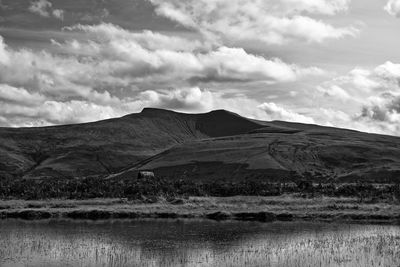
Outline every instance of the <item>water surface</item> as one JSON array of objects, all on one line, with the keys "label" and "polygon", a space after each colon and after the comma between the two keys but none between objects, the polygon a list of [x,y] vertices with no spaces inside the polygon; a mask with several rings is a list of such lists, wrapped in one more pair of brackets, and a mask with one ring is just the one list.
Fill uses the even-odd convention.
[{"label": "water surface", "polygon": [[400,266],[400,226],[327,224],[319,223],[272,223],[163,220],[123,221],[90,222],[80,221],[53,221],[27,222],[15,220],[0,221],[0,266],[247,266],[396,266]]}]

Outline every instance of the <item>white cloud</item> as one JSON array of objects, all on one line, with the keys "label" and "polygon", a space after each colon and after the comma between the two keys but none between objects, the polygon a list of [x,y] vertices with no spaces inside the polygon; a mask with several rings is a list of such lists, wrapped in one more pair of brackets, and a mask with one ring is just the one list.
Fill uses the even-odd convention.
[{"label": "white cloud", "polygon": [[52,123],[57,124],[63,124],[67,122],[71,123],[93,121],[115,117],[120,116],[124,113],[118,111],[114,108],[110,106],[99,105],[86,101],[79,101],[75,100],[73,101],[64,102],[50,101],[45,102],[38,110],[37,113],[39,118],[45,118]]},{"label": "white cloud", "polygon": [[59,9],[55,9],[52,11],[52,15],[56,18],[62,20],[64,20],[64,10]]},{"label": "white cloud", "polygon": [[150,106],[186,111],[205,111],[212,110],[214,106],[214,98],[218,95],[209,91],[205,90],[204,91],[197,87],[192,88],[183,89],[165,90],[159,91],[149,90],[145,91],[140,94],[140,99]]},{"label": "white cloud", "polygon": [[49,1],[45,0],[39,0],[31,3],[31,6],[29,7],[29,11],[32,11],[31,12],[39,15],[45,17],[49,17],[50,15],[48,11],[52,6],[52,5]]},{"label": "white cloud", "polygon": [[400,64],[396,64],[389,61],[379,66],[374,70],[375,74],[375,76],[379,77],[383,80],[387,80],[388,82],[397,83],[397,86],[400,79]]},{"label": "white cloud", "polygon": [[1,124],[9,126],[39,126],[53,124],[83,122],[113,117],[124,114],[123,112],[114,110],[112,107],[105,105],[100,105],[87,101],[80,101],[76,100],[66,101],[59,101],[53,100],[49,97],[38,92],[30,92],[23,88],[18,88],[3,84],[0,84],[0,104]]},{"label": "white cloud", "polygon": [[142,47],[152,51],[159,50],[186,51],[202,50],[210,47],[206,44],[198,40],[189,39],[177,36],[162,34],[148,30],[144,30],[140,32],[132,32],[110,23],[103,23],[96,25],[84,25],[80,24],[63,28],[67,31],[84,32],[86,40],[92,40],[98,43],[108,43],[114,40],[131,43],[136,43]]},{"label": "white cloud", "polygon": [[4,52],[0,50],[0,54],[4,53],[9,60],[0,62],[0,83],[7,84],[14,87],[22,87],[27,88],[33,92],[40,92],[47,95],[56,97],[61,100],[73,97],[78,97],[87,99],[96,103],[108,103],[116,100],[107,92],[99,92],[95,90],[90,86],[95,84],[86,85],[85,83],[91,83],[91,77],[99,77],[99,82],[102,82],[101,77],[102,71],[94,69],[96,65],[87,64],[75,58],[67,58],[55,56],[45,52],[36,53],[28,50],[22,50],[16,51],[5,48]]},{"label": "white cloud", "polygon": [[[170,90],[148,90],[141,93],[138,98],[141,106],[146,106],[163,108],[176,110],[186,112],[206,112],[218,109],[225,109],[242,115],[247,117],[259,119],[267,119],[267,117],[263,111],[255,107],[260,103],[241,94],[235,94],[228,97],[223,93],[195,87],[190,87],[188,88],[182,88]],[[137,106],[139,102],[135,102]]]},{"label": "white cloud", "polygon": [[317,86],[317,91],[318,91],[324,95],[322,96],[333,97],[334,97],[344,101],[350,99],[351,97],[349,93],[345,90],[339,86],[332,84],[326,87],[324,86]]},{"label": "white cloud", "polygon": [[389,61],[371,70],[359,68],[356,68],[352,70],[346,75],[338,77],[329,82],[325,82],[325,86],[340,86],[346,93],[350,94],[354,97],[365,99],[366,96],[378,93],[396,91],[400,89],[400,64],[396,64]]},{"label": "white cloud", "polygon": [[[393,134],[400,135],[400,103],[400,64],[396,64],[389,61],[372,69],[355,68],[346,75],[338,77],[330,81],[324,83],[316,88],[317,91],[323,94],[323,97],[334,97],[341,100],[346,100],[346,104],[342,106],[349,115],[348,119],[334,119],[333,125],[342,125],[346,127],[382,133]],[[340,103],[333,101],[330,105],[340,109]],[[324,98],[317,101],[322,102]],[[325,103],[325,106],[329,105]]]},{"label": "white cloud", "polygon": [[159,79],[179,80],[200,81],[204,82],[215,81],[264,81],[270,83],[293,81],[308,75],[324,75],[323,70],[314,67],[305,68],[292,64],[288,64],[278,59],[270,59],[247,53],[243,48],[232,48],[223,46],[210,50],[198,40],[190,41],[180,37],[167,36],[146,31],[139,33],[132,33],[110,24],[102,24],[95,26],[89,26],[79,25],[65,29],[73,31],[81,31],[87,34],[88,41],[75,41],[58,45],[74,54],[80,54],[88,56],[106,65],[108,60],[116,62],[109,66],[117,76],[121,75],[144,79],[149,76],[157,75]]},{"label": "white cloud", "polygon": [[[108,104],[96,104],[87,100],[57,101],[36,93],[30,93],[26,90],[0,86],[0,113],[5,119],[2,125],[21,126],[39,126],[53,124],[59,124],[85,122],[121,116],[133,112],[138,112],[145,107],[155,107],[171,109],[184,112],[206,112],[217,109],[226,109],[253,118],[266,119],[265,113],[260,110],[255,108],[259,103],[242,95],[235,95],[227,97],[222,93],[196,87],[167,90],[147,90],[140,93],[134,97],[130,97],[120,100],[116,103]],[[29,101],[29,99],[36,99],[36,101]],[[25,104],[26,100],[30,104]]]},{"label": "white cloud", "polygon": [[268,102],[270,103],[264,103],[256,107],[264,111],[267,115],[269,120],[280,120],[296,122],[309,123],[314,124],[315,122],[313,118],[297,113],[291,110],[285,108],[272,102]]},{"label": "white cloud", "polygon": [[267,5],[275,11],[280,11],[281,14],[289,15],[294,13],[296,14],[300,12],[306,12],[312,14],[334,15],[340,12],[344,12],[348,10],[351,0],[306,0],[308,1],[300,0],[282,0],[278,2],[269,1],[265,1],[264,5]]},{"label": "white cloud", "polygon": [[[224,84],[245,86],[257,83],[267,87],[272,84],[293,82],[311,75],[325,75],[324,71],[314,67],[305,67],[286,63],[277,58],[269,58],[249,53],[245,49],[223,46],[214,46],[200,39],[191,40],[187,38],[165,35],[149,31],[131,32],[110,24],[102,24],[93,26],[82,25],[66,28],[76,39],[52,42],[59,54],[43,51],[11,48],[0,38],[0,116],[7,118],[8,122],[2,125],[35,125],[56,124],[89,121],[118,116],[137,111],[146,106],[155,106],[184,111],[202,112],[222,108],[255,118],[267,118],[265,111],[256,108],[260,103],[226,88]],[[211,90],[201,89],[209,85]],[[58,114],[51,114],[54,109]],[[224,89],[218,91],[215,87]]]},{"label": "white cloud", "polygon": [[[334,108],[317,108],[319,107],[308,108],[307,112],[300,112],[292,108],[288,108],[281,104],[273,102],[267,102],[261,103],[256,100],[252,99],[240,94],[229,95],[219,92],[193,87],[168,90],[148,90],[139,94],[138,97],[125,104],[125,106],[134,107],[139,110],[143,107],[156,107],[170,109],[185,112],[206,112],[217,109],[224,109],[232,111],[246,117],[268,121],[277,120],[305,123],[318,124],[326,126],[340,127],[376,133],[397,134],[400,132],[399,115],[391,115],[392,123],[388,123],[384,121],[378,121],[372,120],[365,115],[357,114],[350,114]],[[383,105],[384,101],[380,104]]]},{"label": "white cloud", "polygon": [[391,15],[396,17],[400,17],[400,0],[389,0],[383,9]]},{"label": "white cloud", "polygon": [[156,7],[156,12],[187,27],[195,29],[210,39],[221,41],[228,44],[236,44],[245,41],[256,41],[268,44],[281,44],[293,41],[322,42],[328,39],[336,39],[348,36],[354,36],[358,34],[358,30],[351,26],[339,28],[306,15],[311,14],[333,15],[347,10],[350,1],[344,0],[335,0],[331,1],[323,0],[302,1],[298,0],[286,0],[282,1],[262,0],[251,1],[241,0],[219,0],[215,1],[199,0],[189,0],[185,1],[175,0],[150,0]]},{"label": "white cloud", "polygon": [[372,69],[367,69],[356,67],[347,74],[325,82],[315,88],[315,92],[314,96],[316,102],[325,107],[333,107],[344,110],[350,114],[355,114],[359,113],[363,105],[369,105],[370,99],[380,95],[391,94],[397,94],[400,90],[400,64],[396,64],[391,62],[387,62]]},{"label": "white cloud", "polygon": [[64,11],[60,9],[53,9],[52,4],[52,3],[47,0],[38,0],[32,2],[28,9],[31,12],[43,17],[51,17],[51,16],[57,19],[63,20],[64,18]]},{"label": "white cloud", "polygon": [[4,84],[0,84],[0,101],[12,102],[14,103],[21,104],[29,106],[33,106],[39,103],[44,102],[45,98],[44,96],[38,93],[30,93],[26,90],[23,88],[17,88]]},{"label": "white cloud", "polygon": [[3,64],[7,64],[9,62],[9,58],[8,51],[6,49],[6,43],[5,45],[4,40],[2,36],[0,36],[0,63]]},{"label": "white cloud", "polygon": [[[323,75],[323,71],[317,68],[305,68],[292,64],[288,64],[276,58],[270,59],[247,53],[244,49],[238,48],[202,46],[201,41],[172,36],[168,36],[148,31],[133,33],[109,24],[103,24],[96,26],[78,26],[67,29],[84,33],[84,38],[62,42],[52,41],[62,54],[55,54],[45,51],[36,51],[25,49],[12,49],[0,38],[0,99],[2,103],[0,115],[10,118],[8,125],[25,125],[29,121],[36,125],[60,123],[82,122],[84,120],[95,120],[137,111],[146,106],[157,106],[175,109],[203,111],[222,108],[236,111],[249,116],[256,117],[261,113],[254,108],[260,103],[240,95],[226,97],[223,92],[209,91],[190,86],[197,81],[203,83],[233,83],[262,82],[267,84],[294,81],[308,75]],[[80,103],[88,109],[87,115],[75,113],[85,110],[77,108]],[[151,88],[190,88],[188,89],[147,90]],[[57,110],[57,115],[51,115],[48,110]],[[107,113],[99,112],[101,106]]]},{"label": "white cloud", "polygon": [[78,123],[98,120],[121,116],[127,113],[110,106],[98,105],[87,101],[73,100],[65,102],[51,100],[47,100],[42,103],[34,106],[20,105],[10,102],[2,103],[0,106],[0,114],[2,114],[7,121],[6,125],[15,126],[40,126],[57,124]]}]

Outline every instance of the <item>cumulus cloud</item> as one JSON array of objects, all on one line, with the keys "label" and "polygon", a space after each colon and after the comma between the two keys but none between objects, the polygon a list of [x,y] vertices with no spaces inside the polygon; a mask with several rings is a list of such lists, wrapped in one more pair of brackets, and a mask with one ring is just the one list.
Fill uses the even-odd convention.
[{"label": "cumulus cloud", "polygon": [[[165,35],[149,31],[131,32],[110,24],[102,24],[94,26],[78,25],[64,29],[78,38],[60,41],[52,40],[52,44],[58,53],[25,49],[14,49],[9,47],[0,36],[0,100],[2,107],[0,114],[10,119],[9,125],[24,125],[29,121],[36,121],[36,125],[60,123],[82,122],[82,119],[93,120],[134,112],[145,106],[157,106],[175,109],[203,111],[218,108],[224,108],[243,112],[247,115],[256,116],[255,108],[259,103],[250,99],[240,100],[244,95],[227,97],[222,93],[200,90],[198,85],[263,83],[264,85],[296,81],[310,75],[324,75],[324,71],[314,67],[305,67],[286,63],[277,58],[269,58],[249,53],[243,49],[224,46],[216,47],[203,40],[191,40],[182,37]],[[83,104],[88,110],[88,115],[75,113],[84,111],[75,106]],[[50,116],[47,110],[60,110],[56,117]],[[108,112],[99,112],[100,107]]]},{"label": "cumulus cloud", "polygon": [[144,102],[150,106],[155,106],[155,107],[171,109],[186,111],[208,111],[214,109],[214,101],[221,96],[208,90],[202,90],[198,87],[189,88],[168,90],[157,91],[153,90],[149,90],[145,91],[140,94],[140,99]]},{"label": "cumulus cloud", "polygon": [[396,17],[400,17],[400,0],[389,0],[383,9],[391,15]]},{"label": "cumulus cloud", "polygon": [[121,112],[121,111],[110,106],[98,105],[89,101],[77,100],[66,101],[66,102],[51,100],[46,100],[40,104],[32,106],[23,105],[19,105],[9,102],[2,103],[0,107],[0,112],[6,120],[3,125],[16,127],[17,126],[24,126],[28,127],[33,126],[40,126],[71,123],[78,123],[98,120],[121,116],[126,113]]},{"label": "cumulus cloud", "polygon": [[219,82],[230,81],[263,81],[270,83],[294,81],[308,75],[324,75],[323,70],[313,67],[305,68],[292,64],[288,64],[279,59],[274,58],[270,59],[248,53],[242,48],[234,48],[223,46],[213,49],[197,40],[192,41],[179,37],[167,36],[146,31],[139,33],[132,33],[111,24],[101,24],[96,26],[79,25],[65,29],[72,31],[81,31],[87,34],[88,41],[74,41],[58,45],[73,54],[82,54],[105,64],[109,61],[114,61],[108,67],[113,69],[114,75],[144,80],[151,76],[152,80],[156,74],[159,79],[165,82],[165,79],[189,81],[194,82],[198,81],[205,82],[215,81]]},{"label": "cumulus cloud", "polygon": [[242,0],[220,0],[216,1],[198,0],[181,1],[177,0],[149,0],[156,8],[156,13],[175,21],[189,28],[195,29],[209,38],[231,44],[246,41],[257,41],[268,44],[281,44],[293,41],[322,42],[328,39],[335,39],[357,35],[358,31],[354,26],[340,27],[335,27],[323,21],[311,17],[310,15],[332,15],[348,10],[349,0],[314,0],[310,1],[290,0],[279,1],[265,0],[248,1]]},{"label": "cumulus cloud", "polygon": [[10,86],[6,84],[0,84],[0,101],[10,102],[29,106],[33,106],[39,103],[40,103],[44,102],[45,98],[44,96],[38,93],[31,93],[26,90],[23,88],[17,88]]},{"label": "cumulus cloud", "polygon": [[52,11],[52,15],[56,18],[62,20],[64,20],[64,10],[59,9],[55,9]]},{"label": "cumulus cloud", "polygon": [[398,135],[400,132],[400,93],[391,93],[387,92],[376,96],[369,97],[366,104],[363,105],[361,113],[356,119],[356,121],[364,122],[375,125],[378,127],[380,127],[382,132],[392,134]]},{"label": "cumulus cloud", "polygon": [[225,109],[250,118],[265,120],[280,120],[305,123],[316,123],[313,118],[299,113],[272,102],[265,103],[261,103],[256,100],[247,97],[241,94],[228,95],[224,93],[205,89],[201,89],[197,87],[191,87],[169,90],[148,90],[143,92],[138,96],[138,100],[142,105],[176,110],[186,112],[206,112],[217,109]]},{"label": "cumulus cloud", "polygon": [[289,109],[283,107],[272,102],[268,102],[270,103],[264,103],[262,104],[257,107],[265,112],[267,116],[267,119],[272,120],[280,120],[296,122],[307,123],[314,124],[315,122],[313,118],[297,113]]},{"label": "cumulus cloud", "polygon": [[324,86],[339,87],[343,88],[341,94],[349,94],[353,97],[363,99],[367,96],[379,93],[390,92],[399,90],[400,74],[400,64],[396,64],[389,61],[381,65],[380,65],[373,69],[356,68],[352,70],[346,75],[337,77],[331,81],[324,83]]},{"label": "cumulus cloud", "polygon": [[64,11],[60,9],[53,9],[52,4],[52,3],[46,0],[36,0],[38,1],[33,1],[29,7],[28,10],[33,13],[43,17],[53,17],[57,19],[62,20],[64,19]]},{"label": "cumulus cloud", "polygon": [[8,48],[3,43],[0,47],[0,82],[15,87],[22,87],[27,88],[33,92],[39,92],[56,97],[61,100],[73,97],[78,97],[87,99],[96,103],[107,103],[116,100],[107,92],[98,92],[84,82],[91,78],[88,75],[98,76],[101,83],[100,75],[105,72],[98,70],[94,70],[95,64],[91,65],[84,62],[80,62],[77,58],[72,58],[56,56],[43,51],[41,52],[35,52],[28,50],[13,50]]},{"label": "cumulus cloud", "polygon": [[144,30],[140,32],[132,32],[110,23],[103,23],[95,25],[84,25],[80,24],[63,28],[66,31],[85,33],[85,37],[87,41],[93,41],[97,43],[109,43],[114,40],[126,43],[136,43],[142,47],[152,51],[159,50],[190,51],[207,49],[211,46],[198,40],[189,39],[177,36],[170,35],[166,35],[148,30]]},{"label": "cumulus cloud", "polygon": [[331,85],[325,86],[318,86],[317,89],[319,92],[323,94],[323,96],[338,98],[345,101],[351,98],[350,94],[345,90],[339,86],[332,84]]},{"label": "cumulus cloud", "polygon": [[148,90],[141,93],[138,97],[141,105],[170,109],[186,112],[206,112],[218,109],[224,109],[235,112],[248,117],[259,119],[267,119],[267,117],[261,109],[255,108],[260,104],[255,100],[251,99],[241,94],[232,94],[228,96],[224,92],[212,91],[208,89],[201,89],[198,87],[188,87],[186,88],[179,88],[171,90]]},{"label": "cumulus cloud", "polygon": [[266,1],[265,5],[266,5],[271,9],[275,11],[279,11],[280,14],[284,14],[288,15],[292,14],[296,14],[300,12],[304,12],[308,13],[313,14],[334,15],[340,12],[344,12],[348,10],[350,2],[350,0],[333,0],[329,1],[325,0],[311,0],[307,1],[301,0],[282,0],[278,2]]},{"label": "cumulus cloud", "polygon": [[52,7],[52,4],[46,0],[40,0],[38,1],[32,2],[30,8],[29,6],[29,11],[30,11],[44,17],[49,17],[50,13],[46,10]]},{"label": "cumulus cloud", "polygon": [[182,88],[170,90],[148,90],[138,93],[136,96],[124,98],[113,104],[98,104],[85,100],[58,101],[37,93],[29,93],[26,89],[12,88],[2,85],[0,88],[0,113],[4,119],[1,123],[8,126],[39,126],[43,125],[72,123],[92,121],[125,115],[126,113],[138,112],[145,107],[155,107],[171,109],[184,112],[207,112],[216,109],[226,109],[249,117],[261,119],[267,118],[261,110],[255,108],[259,103],[242,95],[236,95],[227,97],[224,93],[212,91],[195,87]]},{"label": "cumulus cloud", "polygon": [[198,88],[200,87],[191,87],[172,89],[148,90],[141,92],[134,96],[121,99],[114,103],[97,103],[87,100],[68,100],[64,101],[36,92],[30,92],[23,88],[16,88],[5,85],[0,85],[0,113],[4,119],[0,124],[10,126],[39,126],[53,124],[57,124],[74,123],[92,121],[125,115],[126,113],[138,112],[145,107],[156,107],[170,109],[185,112],[206,112],[217,109],[224,109],[232,111],[247,117],[265,120],[283,120],[310,123],[314,123],[313,119],[284,108],[273,103],[266,103],[262,104],[241,94],[228,94],[221,92]]},{"label": "cumulus cloud", "polygon": [[[355,68],[346,75],[340,76],[317,87],[317,91],[323,94],[323,97],[333,97],[346,101],[347,112],[353,114],[346,119],[336,120],[336,125],[343,123],[347,127],[383,133],[400,135],[400,103],[400,64],[393,63],[389,61],[372,69]],[[333,102],[334,105],[338,106],[338,102]]]},{"label": "cumulus cloud", "polygon": [[[94,89],[103,82],[108,82],[107,77],[102,80],[102,75],[108,72],[100,69],[96,71],[96,65],[91,62],[83,62],[79,59],[74,57],[65,57],[57,55],[53,55],[45,51],[37,52],[25,49],[15,50],[8,47],[0,37],[0,101],[2,102],[0,114],[12,114],[11,110],[19,110],[23,111],[25,106],[32,109],[40,107],[49,101],[55,101],[59,103],[72,103],[71,100],[77,100],[100,106],[117,105],[121,100],[109,92],[105,90]],[[95,77],[99,77],[93,83],[91,79]],[[30,110],[26,114],[36,113]],[[76,121],[81,120],[77,116]],[[48,121],[50,124],[55,122]]]}]

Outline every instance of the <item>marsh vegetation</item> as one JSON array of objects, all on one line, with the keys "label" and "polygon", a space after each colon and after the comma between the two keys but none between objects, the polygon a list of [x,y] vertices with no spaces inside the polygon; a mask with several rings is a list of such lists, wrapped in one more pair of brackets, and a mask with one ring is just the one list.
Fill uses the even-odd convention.
[{"label": "marsh vegetation", "polygon": [[400,266],[400,226],[354,225],[306,223],[281,223],[229,222],[166,220],[88,222],[54,221],[32,222],[12,221],[0,221],[0,266],[28,265],[33,267],[60,264],[71,266],[295,266]]},{"label": "marsh vegetation", "polygon": [[107,179],[97,176],[93,177],[64,179],[0,179],[0,199],[23,199],[27,200],[46,199],[80,199],[103,198],[116,198],[141,199],[145,197],[163,197],[202,196],[225,197],[242,195],[251,196],[278,196],[286,194],[298,194],[305,198],[312,198],[320,196],[337,197],[356,197],[362,202],[400,202],[400,184],[344,183],[314,183],[310,181],[298,179],[286,182],[275,183],[253,180],[238,182],[217,181],[209,182],[197,182],[182,179],[174,180],[157,177],[138,179],[131,177],[123,179]]}]

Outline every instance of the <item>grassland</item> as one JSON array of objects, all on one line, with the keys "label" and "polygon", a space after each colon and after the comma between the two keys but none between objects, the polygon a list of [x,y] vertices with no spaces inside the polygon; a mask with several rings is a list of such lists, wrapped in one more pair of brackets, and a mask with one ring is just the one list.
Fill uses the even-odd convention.
[{"label": "grassland", "polygon": [[244,220],[263,221],[286,220],[342,221],[400,223],[400,184],[319,184],[303,181],[297,183],[267,183],[250,181],[237,183],[196,183],[181,181],[171,181],[160,178],[150,178],[131,180],[117,180],[97,178],[86,178],[88,179],[50,180],[0,181],[0,218],[42,219],[57,218],[84,219],[122,219],[145,218],[205,218],[219,220]]},{"label": "grassland", "polygon": [[112,199],[68,200],[63,199],[43,200],[6,200],[0,201],[0,219],[15,218],[31,220],[40,219],[57,219],[61,218],[98,220],[107,219],[165,218],[187,218],[223,220],[276,221],[308,220],[317,221],[332,221],[398,224],[400,220],[400,204],[396,202],[362,202],[357,198],[318,197],[310,199],[301,197],[297,194],[266,197],[246,196],[224,197],[194,197],[167,199],[160,197],[154,200],[154,204],[143,200]]}]

